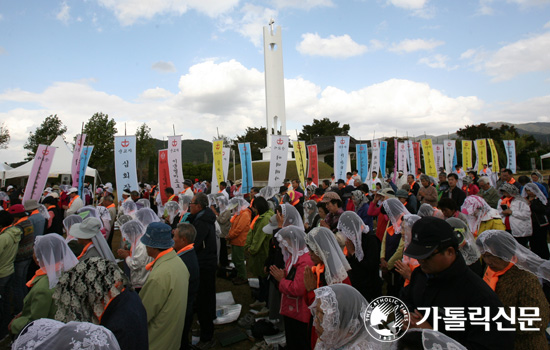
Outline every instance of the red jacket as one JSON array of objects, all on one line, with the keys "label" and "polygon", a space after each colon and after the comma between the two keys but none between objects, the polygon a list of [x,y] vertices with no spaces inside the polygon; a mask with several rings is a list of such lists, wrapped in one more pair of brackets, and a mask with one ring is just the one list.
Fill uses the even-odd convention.
[{"label": "red jacket", "polygon": [[297,320],[305,323],[309,323],[311,313],[307,304],[307,291],[304,284],[304,271],[306,267],[309,268],[314,265],[308,253],[306,253],[299,257],[295,265],[292,266],[297,270],[292,281],[284,277],[279,283],[279,290],[281,293],[281,299],[280,314]]},{"label": "red jacket", "polygon": [[368,215],[375,217],[376,216],[377,217],[377,221],[376,236],[381,242],[382,240],[388,223],[388,219],[387,215],[381,213],[381,206],[377,207],[375,202],[371,200],[367,214]]}]

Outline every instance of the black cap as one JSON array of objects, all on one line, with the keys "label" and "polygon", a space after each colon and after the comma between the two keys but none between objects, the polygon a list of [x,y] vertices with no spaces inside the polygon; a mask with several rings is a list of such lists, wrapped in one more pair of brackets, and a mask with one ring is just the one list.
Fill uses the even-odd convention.
[{"label": "black cap", "polygon": [[415,259],[426,259],[439,247],[443,244],[450,246],[457,246],[457,240],[452,227],[444,220],[434,217],[423,217],[414,223],[412,230],[412,239],[404,254]]},{"label": "black cap", "polygon": [[285,193],[288,189],[288,187],[284,186],[280,186],[279,194]]}]

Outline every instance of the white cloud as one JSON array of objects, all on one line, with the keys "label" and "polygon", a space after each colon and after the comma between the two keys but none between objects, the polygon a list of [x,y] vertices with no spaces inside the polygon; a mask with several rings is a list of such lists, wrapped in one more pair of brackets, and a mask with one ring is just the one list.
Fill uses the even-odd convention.
[{"label": "white cloud", "polygon": [[409,10],[418,10],[423,8],[427,4],[428,0],[388,0],[388,3],[393,5],[397,7]]},{"label": "white cloud", "polygon": [[163,88],[157,87],[153,89],[148,89],[143,92],[140,96],[140,99],[145,100],[156,100],[167,99],[174,96],[175,95],[171,92]]},{"label": "white cloud", "polygon": [[317,34],[307,33],[302,35],[302,41],[297,45],[296,49],[302,54],[314,56],[323,56],[337,58],[344,58],[361,55],[367,51],[367,46],[356,43],[350,36],[346,34],[341,36],[337,36],[331,35],[327,38],[322,38]]},{"label": "white cloud", "polygon": [[442,41],[433,39],[428,40],[420,39],[405,39],[399,43],[393,44],[389,51],[401,53],[405,52],[406,53],[423,50],[431,50],[435,48],[444,44],[446,42]]},{"label": "white cloud", "polygon": [[6,49],[0,46],[0,55],[3,55],[7,53],[7,51],[5,50]]},{"label": "white cloud", "polygon": [[494,14],[494,10],[491,6],[493,2],[493,0],[480,0],[479,5],[477,12],[478,15],[492,15]]},{"label": "white cloud", "polygon": [[[224,27],[220,27],[220,30],[225,30],[230,29],[235,31],[247,38],[257,47],[262,47],[263,27],[268,25],[271,19],[277,17],[278,11],[273,9],[251,4],[246,4],[239,10],[240,18],[226,17],[223,21]],[[275,22],[275,27],[278,25]]]},{"label": "white cloud", "polygon": [[60,10],[57,14],[56,16],[57,20],[61,21],[62,23],[67,24],[71,17],[70,14],[70,8],[66,2],[63,2]]},{"label": "white cloud", "polygon": [[189,10],[193,10],[211,17],[216,17],[231,10],[237,5],[239,0],[183,0],[161,1],[139,0],[96,0],[104,7],[113,12],[121,24],[125,26],[132,25],[137,21],[142,19],[149,20],[157,15],[164,14],[180,16]]},{"label": "white cloud", "polygon": [[176,72],[176,68],[174,64],[171,62],[162,61],[158,61],[158,62],[153,63],[151,68],[154,70],[161,72],[167,73],[172,72]]},{"label": "white cloud", "polygon": [[476,70],[483,70],[489,75],[493,77],[493,81],[500,81],[509,80],[518,75],[526,73],[550,70],[550,32],[547,32],[514,42],[504,46],[494,52],[490,52],[482,50],[469,50],[462,54],[461,58],[467,58]]},{"label": "white cloud", "polygon": [[432,68],[441,69],[446,69],[451,70],[456,68],[456,66],[452,67],[447,66],[447,62],[449,61],[449,57],[445,55],[438,54],[434,55],[435,56],[421,58],[418,62],[418,63],[427,65],[428,66]]},{"label": "white cloud", "polygon": [[550,28],[550,22],[549,22],[545,24],[544,27],[545,28]]},{"label": "white cloud", "polygon": [[539,6],[546,5],[550,4],[550,0],[508,0],[508,2],[515,3],[519,5],[524,7]]},{"label": "white cloud", "polygon": [[331,0],[298,0],[300,1],[292,0],[273,0],[275,7],[280,8],[296,8],[308,10],[317,7],[330,7],[335,6]]},{"label": "white cloud", "polygon": [[2,14],[0,12],[0,21],[4,19],[2,18],[4,18]]}]

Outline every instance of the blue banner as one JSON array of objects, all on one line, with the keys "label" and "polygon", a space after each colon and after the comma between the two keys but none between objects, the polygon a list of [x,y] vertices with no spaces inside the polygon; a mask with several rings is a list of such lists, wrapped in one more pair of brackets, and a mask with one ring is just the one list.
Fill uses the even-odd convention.
[{"label": "blue banner", "polygon": [[455,146],[454,153],[454,154],[452,162],[452,167],[451,172],[453,172],[454,171],[457,164],[457,151]]},{"label": "blue banner", "polygon": [[386,167],[387,147],[387,141],[381,141],[380,144],[380,171],[381,175],[385,180],[386,176]]},{"label": "blue banner", "polygon": [[369,169],[368,153],[368,149],[367,144],[357,144],[356,147],[357,162],[356,167],[357,169],[362,182],[365,182],[368,175]]},{"label": "blue banner", "polygon": [[250,143],[238,143],[239,153],[240,155],[241,165],[242,181],[241,194],[250,193],[251,187],[253,187],[253,175],[251,155],[251,150]]},{"label": "blue banner", "polygon": [[80,167],[78,183],[78,194],[85,202],[85,198],[83,197],[84,177],[85,179],[86,170],[94,147],[93,145],[91,146],[86,146],[82,147],[82,149],[80,159]]}]

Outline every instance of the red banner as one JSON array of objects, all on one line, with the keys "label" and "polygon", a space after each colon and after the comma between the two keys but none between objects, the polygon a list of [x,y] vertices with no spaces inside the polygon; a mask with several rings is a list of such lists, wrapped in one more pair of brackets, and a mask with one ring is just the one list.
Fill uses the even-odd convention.
[{"label": "red banner", "polygon": [[308,157],[309,161],[308,166],[308,173],[307,177],[311,177],[313,179],[313,183],[317,185],[318,186],[320,186],[319,182],[318,161],[318,156],[317,145],[309,145],[307,146],[308,152]]},{"label": "red banner", "polygon": [[165,193],[165,189],[170,186],[170,178],[168,162],[168,150],[159,150],[159,163],[158,167],[159,171],[159,189],[161,197],[161,201],[164,205],[167,202],[168,198]]},{"label": "red banner", "polygon": [[418,142],[413,142],[413,148],[414,152],[415,162],[417,169],[420,169],[421,167],[420,148],[420,143]]}]

